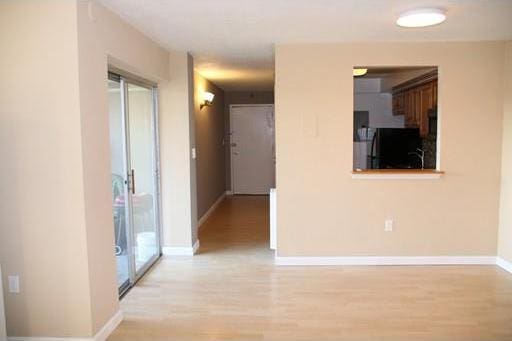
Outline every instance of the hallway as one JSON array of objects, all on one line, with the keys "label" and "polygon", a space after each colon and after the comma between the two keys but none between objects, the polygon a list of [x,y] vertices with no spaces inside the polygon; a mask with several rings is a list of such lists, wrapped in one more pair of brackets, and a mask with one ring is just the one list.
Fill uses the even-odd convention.
[{"label": "hallway", "polygon": [[361,266],[276,267],[273,263],[273,252],[268,249],[268,198],[256,196],[234,196],[226,199],[200,230],[200,253],[193,257],[164,257],[127,295],[120,303],[126,318],[108,340],[113,341],[154,340],[302,340],[404,340],[465,340],[512,340],[512,276],[495,266],[383,266],[379,267]]}]

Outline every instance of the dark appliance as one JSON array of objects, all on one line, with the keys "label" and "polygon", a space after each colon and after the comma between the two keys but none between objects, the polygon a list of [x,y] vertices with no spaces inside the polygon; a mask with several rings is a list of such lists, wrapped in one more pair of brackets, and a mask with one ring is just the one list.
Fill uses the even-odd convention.
[{"label": "dark appliance", "polygon": [[415,128],[377,128],[371,142],[369,161],[370,168],[375,169],[421,169],[421,161],[419,157],[413,154],[422,148],[422,142],[420,136],[419,129]]}]

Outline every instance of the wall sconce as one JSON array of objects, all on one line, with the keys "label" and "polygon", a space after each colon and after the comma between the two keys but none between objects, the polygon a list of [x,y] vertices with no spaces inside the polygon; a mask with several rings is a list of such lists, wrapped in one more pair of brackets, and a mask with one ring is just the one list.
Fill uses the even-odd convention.
[{"label": "wall sconce", "polygon": [[215,96],[213,93],[209,92],[204,92],[202,95],[203,99],[203,103],[199,105],[201,110],[204,106],[211,106],[213,102],[214,96]]},{"label": "wall sconce", "polygon": [[353,71],[353,76],[356,77],[362,76],[366,74],[368,71],[368,69],[366,68],[354,68]]}]

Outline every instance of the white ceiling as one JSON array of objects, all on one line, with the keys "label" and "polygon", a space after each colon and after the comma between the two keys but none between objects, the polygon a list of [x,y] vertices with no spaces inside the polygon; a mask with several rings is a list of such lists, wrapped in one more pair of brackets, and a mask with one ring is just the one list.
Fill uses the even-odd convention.
[{"label": "white ceiling", "polygon": [[[267,90],[273,88],[273,46],[277,43],[365,41],[511,40],[512,39],[512,0],[98,0],[167,49],[189,51],[194,55],[196,71],[226,90]],[[447,10],[447,20],[443,24],[429,28],[411,29],[398,28],[395,23],[397,15],[404,11],[425,6],[438,7]]]}]

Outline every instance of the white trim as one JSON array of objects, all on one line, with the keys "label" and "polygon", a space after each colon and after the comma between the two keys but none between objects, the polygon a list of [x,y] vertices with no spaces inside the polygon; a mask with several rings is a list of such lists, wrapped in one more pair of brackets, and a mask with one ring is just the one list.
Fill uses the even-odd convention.
[{"label": "white trim", "polygon": [[196,240],[196,241],[193,246],[189,247],[162,247],[162,254],[166,256],[192,256],[197,253],[197,249],[198,250],[200,245],[199,240]]},{"label": "white trim", "polygon": [[443,173],[427,173],[423,174],[419,173],[415,174],[414,173],[408,174],[404,173],[376,174],[363,173],[361,174],[356,173],[352,173],[352,179],[373,180],[407,180],[411,179],[418,180],[431,180],[440,179]]},{"label": "white trim", "polygon": [[497,258],[496,256],[496,265],[508,272],[512,273],[512,262],[510,262],[498,256]]},{"label": "white trim", "polygon": [[287,257],[275,256],[275,265],[492,265],[496,264],[496,256],[392,256],[388,257],[374,256],[334,257]]},{"label": "white trim", "polygon": [[73,337],[8,337],[7,340],[10,341],[105,341],[121,322],[123,319],[123,314],[121,310],[118,310],[100,330],[96,333],[94,337],[87,338]]},{"label": "white trim", "polygon": [[4,341],[7,340],[6,330],[6,326],[4,302],[4,296],[2,280],[3,281],[1,266],[0,267],[0,341]]},{"label": "white trim", "polygon": [[8,336],[6,341],[95,341],[93,337],[88,338],[70,337],[42,337],[20,336]]},{"label": "white trim", "polygon": [[233,191],[232,190],[228,190],[225,192],[226,196],[232,196],[233,195]]},{"label": "white trim", "polygon": [[276,250],[277,246],[277,193],[276,188],[271,188],[269,195],[269,203],[270,207],[269,211],[270,223],[269,221],[270,231],[270,241],[269,246],[271,250]]},{"label": "white trim", "polygon": [[109,320],[96,334],[94,337],[94,341],[105,341],[123,320],[123,314],[121,310],[118,310]]},{"label": "white trim", "polygon": [[224,200],[226,196],[226,192],[223,192],[219,197],[203,215],[198,221],[197,224],[198,228],[200,229],[210,216],[218,207],[223,200]]}]

